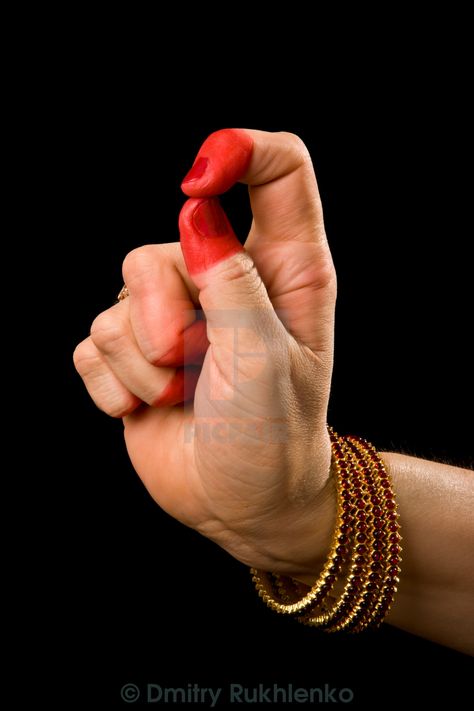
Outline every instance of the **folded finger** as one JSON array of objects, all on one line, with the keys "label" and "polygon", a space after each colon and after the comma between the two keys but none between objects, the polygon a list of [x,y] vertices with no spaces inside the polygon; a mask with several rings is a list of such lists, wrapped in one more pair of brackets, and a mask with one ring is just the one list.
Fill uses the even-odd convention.
[{"label": "folded finger", "polygon": [[129,313],[129,298],[98,315],[91,328],[91,339],[112,372],[124,387],[142,401],[153,407],[175,405],[192,396],[198,377],[198,369],[189,369],[153,366],[145,357],[138,346],[130,324]]},{"label": "folded finger", "polygon": [[89,337],[78,345],[74,353],[74,364],[85,385],[90,396],[99,409],[103,410],[107,414],[112,417],[120,418],[132,413],[141,403],[140,399],[126,388],[113,372],[100,352],[90,337]]},{"label": "folded finger", "polygon": [[189,278],[184,262],[179,242],[174,244],[145,246],[131,252],[124,261],[123,270],[124,279],[129,291],[130,318],[134,335],[139,348],[147,361],[152,364],[162,366],[175,366],[201,364],[209,344],[206,335],[206,324],[201,318],[198,303],[197,289]]}]

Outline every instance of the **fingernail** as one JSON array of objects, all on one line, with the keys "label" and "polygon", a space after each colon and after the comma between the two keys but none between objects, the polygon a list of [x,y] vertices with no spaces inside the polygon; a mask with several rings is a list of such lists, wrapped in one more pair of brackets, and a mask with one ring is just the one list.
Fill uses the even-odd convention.
[{"label": "fingernail", "polygon": [[208,159],[203,157],[199,157],[195,162],[191,169],[187,174],[182,182],[182,184],[193,182],[199,180],[203,176],[207,169],[209,163]]},{"label": "fingernail", "polygon": [[194,226],[203,237],[218,237],[234,233],[221,206],[218,199],[213,198],[204,200],[198,204],[193,213],[192,219]]},{"label": "fingernail", "polygon": [[199,274],[206,271],[219,262],[243,250],[242,246],[236,236],[228,219],[217,198],[202,199],[192,198],[186,201],[181,210],[179,218],[180,240],[184,258],[189,272],[192,276],[200,289],[200,284],[196,282],[196,275],[199,283]]}]

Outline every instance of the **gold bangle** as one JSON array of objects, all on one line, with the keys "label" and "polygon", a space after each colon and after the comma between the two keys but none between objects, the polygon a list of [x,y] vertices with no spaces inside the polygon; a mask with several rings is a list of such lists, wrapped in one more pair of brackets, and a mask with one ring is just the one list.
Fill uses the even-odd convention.
[{"label": "gold bangle", "polygon": [[[391,481],[382,459],[373,446],[364,439],[356,437],[341,438],[329,428],[332,448],[332,468],[335,478],[337,498],[337,520],[328,558],[320,576],[311,589],[289,577],[251,569],[257,591],[267,605],[278,613],[295,615],[302,624],[321,627],[328,632],[342,631],[359,632],[369,626],[378,626],[389,611],[399,582],[401,542],[399,518]],[[347,561],[346,583],[341,595],[336,599],[329,594]]]},{"label": "gold bangle", "polygon": [[[371,588],[367,591],[372,604],[368,605],[364,615],[359,623],[354,625],[353,631],[358,632],[368,626],[379,626],[389,611],[398,588],[402,549],[398,508],[392,482],[382,459],[375,449],[372,444],[361,438],[349,437],[348,441],[370,460],[374,474],[376,490],[376,496],[380,504],[374,507],[374,521],[380,534],[378,539],[379,547],[373,554],[377,558],[371,563],[374,568]],[[377,563],[380,567],[375,569]]]},{"label": "gold bangle", "polygon": [[280,614],[299,615],[316,606],[320,605],[332,589],[336,580],[342,569],[347,557],[348,551],[347,545],[349,541],[345,526],[344,514],[348,512],[350,494],[345,494],[346,490],[343,486],[343,471],[346,465],[341,465],[341,459],[334,456],[334,452],[339,450],[340,446],[337,435],[330,430],[333,446],[333,464],[332,468],[335,480],[337,501],[337,521],[328,557],[323,569],[318,579],[304,596],[296,600],[292,600],[291,586],[291,580],[281,576],[251,568],[252,578],[260,597],[271,609]]},{"label": "gold bangle", "polygon": [[351,533],[352,549],[351,562],[346,583],[342,594],[334,603],[331,608],[313,616],[306,616],[301,621],[306,625],[321,627],[328,631],[339,631],[347,627],[362,614],[365,601],[365,596],[371,572],[369,554],[375,541],[372,510],[373,506],[369,492],[372,482],[369,472],[358,458],[352,456],[352,451],[343,438],[340,438],[343,459],[347,464],[348,479],[353,483],[354,496],[350,502],[353,520]]}]

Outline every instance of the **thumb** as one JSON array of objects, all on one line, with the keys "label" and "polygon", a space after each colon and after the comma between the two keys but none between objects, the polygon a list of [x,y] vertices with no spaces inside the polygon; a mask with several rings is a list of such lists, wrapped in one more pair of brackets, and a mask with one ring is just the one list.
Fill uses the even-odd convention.
[{"label": "thumb", "polygon": [[225,348],[228,353],[235,351],[237,332],[239,351],[251,353],[255,351],[256,341],[262,338],[278,336],[281,340],[282,332],[286,333],[282,323],[277,318],[263,282],[250,256],[245,251],[236,236],[228,219],[217,198],[196,199],[192,198],[185,203],[180,213],[179,222],[181,245],[188,272],[199,290],[199,299],[208,323],[208,337],[212,345]]},{"label": "thumb", "polygon": [[199,289],[203,288],[207,281],[206,273],[209,268],[237,253],[243,252],[243,248],[236,236],[224,211],[217,198],[199,199],[194,198],[186,201],[180,213],[179,222],[181,245],[188,272]]}]

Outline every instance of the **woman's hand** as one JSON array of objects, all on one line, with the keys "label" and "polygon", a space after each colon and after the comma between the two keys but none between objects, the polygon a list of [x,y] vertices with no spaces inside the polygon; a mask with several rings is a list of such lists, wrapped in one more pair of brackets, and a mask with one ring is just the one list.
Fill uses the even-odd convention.
[{"label": "woman's hand", "polygon": [[[313,575],[328,549],[333,505],[329,475],[331,454],[326,422],[332,367],[336,277],[324,231],[322,211],[311,160],[302,140],[291,134],[225,130],[209,136],[182,188],[189,197],[180,215],[181,243],[141,247],[126,256],[123,271],[129,297],[96,317],[89,337],[78,346],[73,359],[95,404],[111,416],[124,417],[127,448],[135,468],[153,497],[168,513],[217,542],[239,560],[251,566],[294,575]],[[249,185],[253,225],[242,250],[215,196],[229,188],[237,179]]]}]

